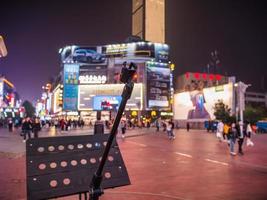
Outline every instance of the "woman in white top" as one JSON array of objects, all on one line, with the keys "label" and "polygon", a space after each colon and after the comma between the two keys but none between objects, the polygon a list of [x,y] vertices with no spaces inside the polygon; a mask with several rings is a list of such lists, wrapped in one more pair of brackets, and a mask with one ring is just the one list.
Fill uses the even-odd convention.
[{"label": "woman in white top", "polygon": [[246,132],[247,136],[247,146],[254,146],[254,144],[251,139],[251,135],[252,131],[251,125],[248,121]]}]

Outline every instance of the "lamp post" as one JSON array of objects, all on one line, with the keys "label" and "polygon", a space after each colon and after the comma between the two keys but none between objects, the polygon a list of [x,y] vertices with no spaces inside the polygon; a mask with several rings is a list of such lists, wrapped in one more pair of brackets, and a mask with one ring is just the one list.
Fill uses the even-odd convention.
[{"label": "lamp post", "polygon": [[240,130],[242,137],[243,135],[243,122],[244,120],[243,113],[245,109],[245,95],[246,89],[250,86],[252,85],[250,84],[246,84],[240,81],[236,84],[235,85],[236,89],[237,87],[237,107],[239,111],[240,122],[241,122],[240,126]]}]

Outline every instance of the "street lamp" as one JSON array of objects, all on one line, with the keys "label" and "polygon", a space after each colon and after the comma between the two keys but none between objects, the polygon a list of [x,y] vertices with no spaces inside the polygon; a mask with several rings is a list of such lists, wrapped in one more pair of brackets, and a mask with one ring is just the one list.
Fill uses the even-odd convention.
[{"label": "street lamp", "polygon": [[[237,88],[237,107],[239,111],[241,125],[240,123],[240,131],[242,135],[243,133],[243,123],[244,119],[243,116],[243,112],[245,109],[245,95],[246,89],[250,86],[252,85],[250,84],[246,84],[240,81],[239,82],[234,84],[235,88]],[[237,109],[236,110],[237,112]],[[238,113],[237,114],[238,116]]]}]

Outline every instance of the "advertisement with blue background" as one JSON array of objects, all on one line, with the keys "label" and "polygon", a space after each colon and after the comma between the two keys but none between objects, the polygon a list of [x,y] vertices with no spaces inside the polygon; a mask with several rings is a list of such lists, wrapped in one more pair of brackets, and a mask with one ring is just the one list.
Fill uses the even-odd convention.
[{"label": "advertisement with blue background", "polygon": [[64,99],[63,104],[63,110],[73,110],[71,111],[77,110],[78,98],[78,93],[79,75],[79,65],[71,64],[65,64],[64,67],[64,80],[63,99]]}]

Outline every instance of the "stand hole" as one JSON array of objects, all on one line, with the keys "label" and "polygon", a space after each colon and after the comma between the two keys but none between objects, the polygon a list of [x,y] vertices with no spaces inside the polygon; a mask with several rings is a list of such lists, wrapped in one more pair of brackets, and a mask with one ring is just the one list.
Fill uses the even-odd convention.
[{"label": "stand hole", "polygon": [[58,148],[58,150],[62,151],[63,150],[66,148],[62,145],[59,145]]},{"label": "stand hole", "polygon": [[112,156],[108,156],[108,160],[111,162],[114,161],[114,157]]},{"label": "stand hole", "polygon": [[39,164],[38,168],[41,170],[43,170],[47,167],[46,166],[44,163],[40,163],[42,164]]},{"label": "stand hole", "polygon": [[50,186],[53,188],[55,188],[58,184],[56,180],[51,180],[50,182]]},{"label": "stand hole", "polygon": [[94,164],[95,162],[96,164],[96,159],[95,158],[91,158],[90,161],[90,163]]},{"label": "stand hole", "polygon": [[48,148],[48,152],[49,151],[51,152],[55,150],[55,147],[53,146],[49,146]]},{"label": "stand hole", "polygon": [[87,164],[87,160],[85,159],[81,159],[80,163],[83,165],[86,165]]},{"label": "stand hole", "polygon": [[68,149],[71,150],[75,149],[74,148],[74,145],[70,144],[69,146],[68,144]]},{"label": "stand hole", "polygon": [[82,149],[84,147],[83,144],[78,144],[77,147],[78,149]]},{"label": "stand hole", "polygon": [[44,147],[40,147],[36,150],[41,153],[42,151],[43,153],[45,149],[44,148]]},{"label": "stand hole", "polygon": [[56,169],[57,165],[55,162],[51,162],[53,163],[50,163],[50,168],[54,169],[55,167]]},{"label": "stand hole", "polygon": [[76,166],[78,164],[76,160],[72,160],[71,163],[72,166]]},{"label": "stand hole", "polygon": [[92,144],[91,143],[87,143],[86,146],[88,148],[92,148]]},{"label": "stand hole", "polygon": [[106,179],[110,179],[111,177],[111,173],[110,172],[106,172],[104,175]]},{"label": "stand hole", "polygon": [[69,185],[71,181],[70,180],[69,178],[64,178],[63,181],[64,186],[65,185]]},{"label": "stand hole", "polygon": [[65,161],[61,161],[60,165],[62,166],[60,167],[66,167],[67,166],[67,162]]}]

